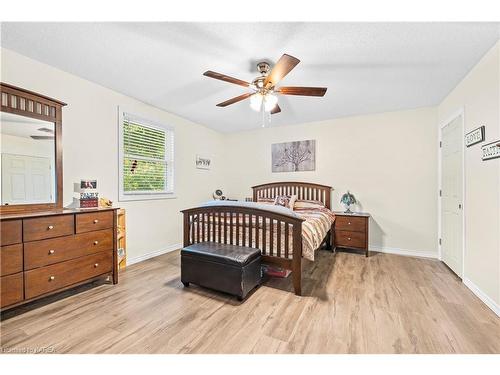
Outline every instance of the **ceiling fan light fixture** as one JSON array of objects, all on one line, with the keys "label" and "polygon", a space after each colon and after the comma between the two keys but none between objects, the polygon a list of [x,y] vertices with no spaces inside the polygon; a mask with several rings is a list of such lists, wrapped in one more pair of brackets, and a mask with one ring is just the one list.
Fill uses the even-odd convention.
[{"label": "ceiling fan light fixture", "polygon": [[253,110],[258,111],[262,110],[261,109],[262,103],[264,96],[259,92],[256,93],[250,96],[250,106]]},{"label": "ceiling fan light fixture", "polygon": [[278,99],[276,95],[268,93],[268,94],[265,95],[264,100],[264,108],[266,112],[270,112],[276,105],[278,103]]},{"label": "ceiling fan light fixture", "polygon": [[250,107],[254,110],[260,112],[263,104],[264,112],[271,112],[278,102],[278,99],[276,95],[270,93],[264,94],[257,92],[250,97]]}]

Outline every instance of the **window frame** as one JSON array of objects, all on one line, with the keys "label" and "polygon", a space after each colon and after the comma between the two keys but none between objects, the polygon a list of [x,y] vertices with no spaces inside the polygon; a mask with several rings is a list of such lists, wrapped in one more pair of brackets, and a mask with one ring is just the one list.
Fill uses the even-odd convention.
[{"label": "window frame", "polygon": [[[147,200],[170,199],[176,198],[175,191],[175,176],[176,170],[175,159],[175,128],[164,124],[158,121],[149,119],[145,117],[123,109],[124,108],[118,107],[118,146],[119,150],[118,155],[118,169],[119,180],[118,193],[119,201],[138,201]],[[167,164],[167,171],[169,166],[172,171],[170,174],[172,180],[170,184],[172,191],[164,192],[153,192],[125,193],[124,188],[124,175],[123,171],[124,163],[124,123],[125,117],[141,125],[166,132],[167,139],[172,137],[172,149],[169,153],[166,147],[166,156],[165,160]],[[168,187],[168,173],[165,179]]]}]

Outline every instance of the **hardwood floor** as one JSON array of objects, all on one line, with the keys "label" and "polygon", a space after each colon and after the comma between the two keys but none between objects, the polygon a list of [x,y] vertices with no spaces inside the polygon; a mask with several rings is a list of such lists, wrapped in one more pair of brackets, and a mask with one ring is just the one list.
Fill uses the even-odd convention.
[{"label": "hardwood floor", "polygon": [[376,253],[367,258],[359,254],[340,252],[335,255],[326,251],[318,251],[315,263],[306,262],[303,283],[303,297],[294,296],[290,280],[276,279],[268,281],[241,303],[232,297],[196,287],[184,288],[180,281],[179,252],[174,252],[131,266],[121,273],[118,286],[102,285],[45,305],[39,302],[21,314],[6,313],[1,324],[1,345],[4,352],[45,347],[56,353],[500,353],[500,319],[476,297],[439,261]]}]

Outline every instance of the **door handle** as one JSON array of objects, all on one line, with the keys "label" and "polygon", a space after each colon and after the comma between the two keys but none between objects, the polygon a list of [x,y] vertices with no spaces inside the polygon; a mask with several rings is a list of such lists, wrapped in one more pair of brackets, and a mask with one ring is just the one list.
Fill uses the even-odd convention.
[{"label": "door handle", "polygon": [[462,209],[462,204],[459,204],[458,207],[460,209]]}]

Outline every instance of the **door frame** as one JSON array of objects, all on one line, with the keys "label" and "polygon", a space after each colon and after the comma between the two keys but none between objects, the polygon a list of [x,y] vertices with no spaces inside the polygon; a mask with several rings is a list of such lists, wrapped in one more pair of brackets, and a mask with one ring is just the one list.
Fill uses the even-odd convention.
[{"label": "door frame", "polygon": [[461,107],[443,121],[439,123],[438,134],[438,142],[437,146],[438,150],[438,189],[437,193],[438,201],[438,259],[442,262],[442,247],[439,241],[442,237],[442,219],[441,214],[442,202],[442,198],[439,193],[442,189],[442,150],[441,146],[442,138],[442,129],[460,116],[462,116],[461,138],[462,158],[462,266],[461,275],[462,281],[465,277],[465,265],[466,235],[465,219],[466,197],[465,152],[466,151],[464,138],[465,132],[465,112],[464,107]]}]

